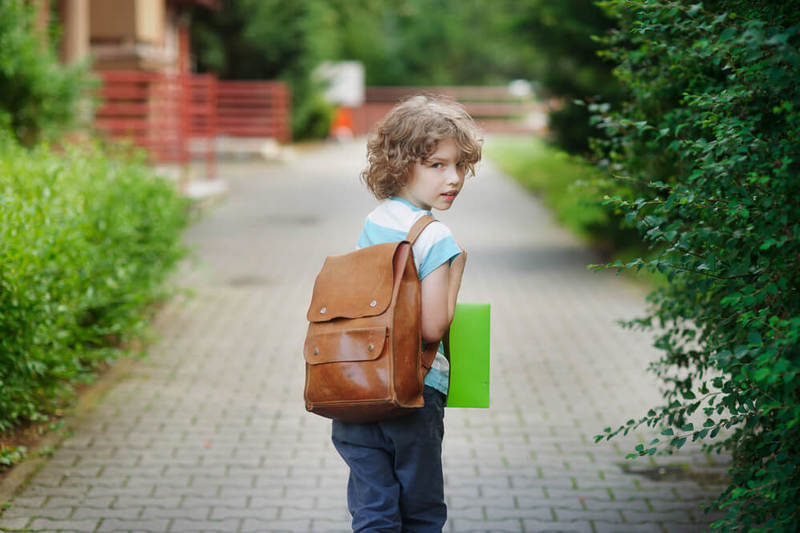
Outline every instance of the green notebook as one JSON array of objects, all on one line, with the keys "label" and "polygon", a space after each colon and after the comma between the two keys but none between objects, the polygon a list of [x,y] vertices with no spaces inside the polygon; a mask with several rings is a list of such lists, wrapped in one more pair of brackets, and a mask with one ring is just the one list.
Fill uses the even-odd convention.
[{"label": "green notebook", "polygon": [[453,320],[450,327],[449,343],[450,347],[450,385],[447,403],[447,407],[489,408],[490,330],[490,303],[457,303]]}]

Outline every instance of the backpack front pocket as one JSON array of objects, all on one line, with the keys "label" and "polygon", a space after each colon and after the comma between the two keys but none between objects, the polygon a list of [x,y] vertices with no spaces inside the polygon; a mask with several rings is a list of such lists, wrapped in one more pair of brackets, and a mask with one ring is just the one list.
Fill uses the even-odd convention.
[{"label": "backpack front pocket", "polygon": [[313,333],[307,335],[304,347],[304,357],[306,362],[311,365],[339,362],[350,362],[376,360],[383,351],[388,329],[386,326],[372,327]]}]

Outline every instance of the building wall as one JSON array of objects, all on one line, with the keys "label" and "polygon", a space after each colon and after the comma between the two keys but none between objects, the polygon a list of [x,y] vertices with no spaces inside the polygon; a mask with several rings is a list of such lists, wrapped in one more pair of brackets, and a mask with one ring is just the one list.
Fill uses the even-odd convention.
[{"label": "building wall", "polygon": [[165,0],[92,0],[90,4],[90,18],[91,38],[93,42],[100,43],[106,42],[113,43],[145,43],[157,45],[163,44],[165,17]]},{"label": "building wall", "polygon": [[175,30],[170,27],[170,22],[175,18],[169,16],[165,0],[92,0],[90,6],[90,31],[91,53],[94,59],[95,68],[99,70],[118,69],[127,69],[152,71],[176,70],[178,61],[178,49],[174,39],[168,36]]},{"label": "building wall", "polygon": [[90,38],[92,43],[105,43],[136,42],[135,13],[136,8],[134,0],[93,0],[90,4]]},{"label": "building wall", "polygon": [[[183,8],[194,3],[213,10],[221,9],[216,0],[66,0],[58,0],[58,9],[63,28],[61,51],[63,63],[72,63],[91,55],[95,70],[108,70],[117,69],[187,73],[191,71],[188,20]],[[37,27],[47,27],[50,0],[28,0],[38,5]]]}]

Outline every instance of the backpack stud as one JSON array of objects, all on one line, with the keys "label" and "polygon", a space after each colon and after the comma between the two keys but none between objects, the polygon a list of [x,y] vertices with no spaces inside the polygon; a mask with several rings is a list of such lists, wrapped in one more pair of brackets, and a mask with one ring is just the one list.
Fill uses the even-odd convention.
[{"label": "backpack stud", "polygon": [[376,307],[377,303],[377,301],[376,300],[372,300],[369,305],[371,306],[369,307]]},{"label": "backpack stud", "polygon": [[320,314],[325,314],[327,312],[327,308],[326,307],[322,307],[320,310]]}]

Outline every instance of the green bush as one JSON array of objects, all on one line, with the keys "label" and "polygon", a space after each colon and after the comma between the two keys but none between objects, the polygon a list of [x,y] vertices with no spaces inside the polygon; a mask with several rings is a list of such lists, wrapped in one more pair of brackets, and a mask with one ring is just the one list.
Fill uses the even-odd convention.
[{"label": "green bush", "polygon": [[162,282],[170,269],[185,253],[179,237],[187,221],[188,207],[169,181],[158,178],[143,164],[121,158],[105,156],[98,147],[70,148],[58,154],[46,146],[25,149],[7,132],[0,132],[0,263],[0,433],[24,422],[41,419],[68,396],[72,385],[90,378],[99,363],[120,354],[124,345],[144,328],[147,307],[165,294]]},{"label": "green bush", "polygon": [[0,1],[0,96],[0,123],[7,123],[23,143],[30,145],[41,139],[53,139],[79,120],[83,104],[89,104],[89,100],[81,99],[90,85],[85,64],[67,67],[60,65],[53,47],[44,43],[55,40],[34,31],[35,6],[33,2],[17,0]]},{"label": "green bush", "polygon": [[662,358],[651,366],[665,383],[665,405],[653,408],[644,417],[597,438],[610,437],[643,425],[660,428],[662,438],[636,448],[641,456],[676,449],[688,441],[702,441],[707,450],[732,452],[731,483],[716,502],[728,514],[713,527],[723,531],[797,531],[800,515],[800,235],[800,13],[795,2],[758,2],[723,0],[691,5],[678,2],[615,0],[602,3],[619,22],[620,31],[608,38],[606,55],[618,64],[617,75],[629,93],[622,107],[614,110],[595,105],[596,122],[610,137],[597,145],[606,168],[619,180],[608,201],[634,222],[657,255],[614,266],[665,272],[670,284],[650,294],[648,315],[628,325],[654,329]]}]

